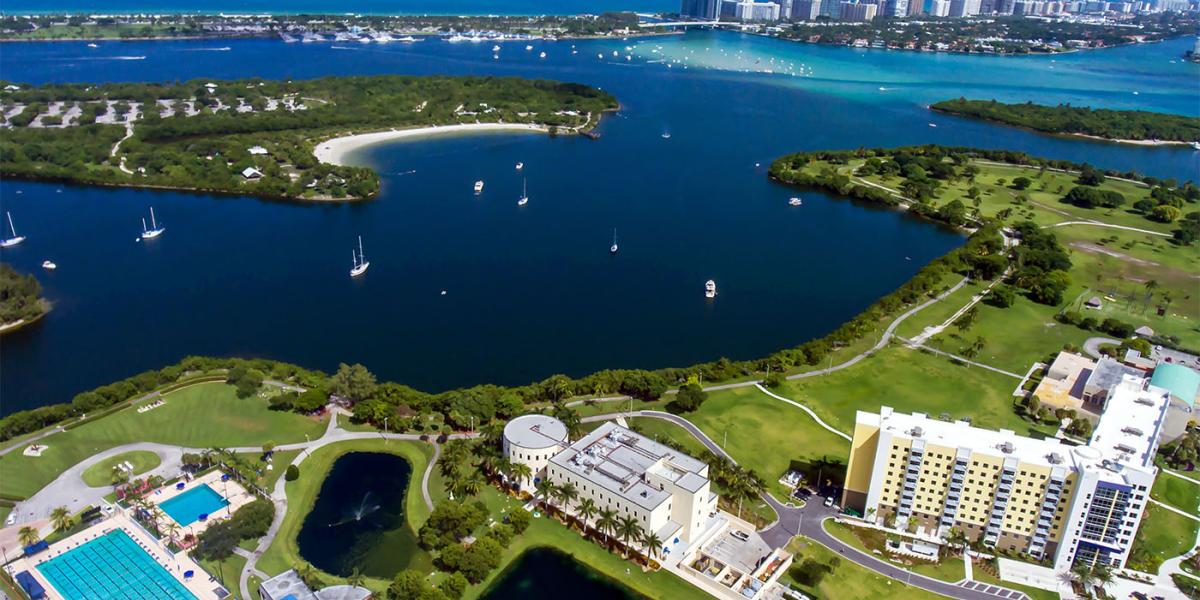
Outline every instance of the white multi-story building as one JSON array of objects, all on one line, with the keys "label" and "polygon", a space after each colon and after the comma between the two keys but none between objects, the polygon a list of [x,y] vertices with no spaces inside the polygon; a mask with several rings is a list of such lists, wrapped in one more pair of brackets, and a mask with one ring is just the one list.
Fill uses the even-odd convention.
[{"label": "white multi-story building", "polygon": [[847,506],[861,510],[869,519],[944,537],[955,527],[970,538],[1002,550],[1024,552],[1038,560],[1053,560],[1056,570],[1065,571],[1077,562],[1123,567],[1158,471],[1152,462],[1170,401],[1168,392],[1128,375],[1112,388],[1106,410],[1087,446],[1071,446],[1055,439],[1035,439],[1004,430],[986,430],[962,421],[952,423],[917,414],[899,414],[884,406],[878,414],[858,411],[843,500]]}]

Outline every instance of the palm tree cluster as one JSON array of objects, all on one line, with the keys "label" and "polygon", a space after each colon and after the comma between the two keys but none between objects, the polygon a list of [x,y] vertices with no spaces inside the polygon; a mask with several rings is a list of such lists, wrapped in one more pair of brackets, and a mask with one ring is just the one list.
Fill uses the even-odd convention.
[{"label": "palm tree cluster", "polygon": [[721,490],[724,497],[737,502],[739,519],[742,515],[742,505],[744,500],[753,500],[764,493],[766,486],[765,481],[754,471],[741,466],[727,458],[710,453],[704,457],[709,466],[710,472],[710,478]]},{"label": "palm tree cluster", "polygon": [[536,484],[536,497],[546,513],[557,515],[568,525],[577,527],[586,535],[590,531],[599,534],[610,549],[621,542],[622,558],[628,558],[630,551],[647,562],[661,557],[664,541],[654,532],[646,532],[635,518],[630,516],[621,516],[614,510],[600,507],[590,498],[579,499],[580,495],[575,485],[569,482],[559,485],[543,480]]}]

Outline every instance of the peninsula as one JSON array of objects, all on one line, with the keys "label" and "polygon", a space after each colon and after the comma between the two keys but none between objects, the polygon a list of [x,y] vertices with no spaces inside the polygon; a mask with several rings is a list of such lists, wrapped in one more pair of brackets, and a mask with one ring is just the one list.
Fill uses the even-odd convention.
[{"label": "peninsula", "polygon": [[1200,141],[1200,118],[1138,110],[1113,110],[1071,106],[1062,104],[1055,106],[1038,105],[1031,102],[1007,104],[992,100],[971,100],[960,98],[934,103],[930,108],[936,111],[1008,125],[1023,127],[1046,133],[1078,135],[1125,143],[1191,143]]},{"label": "peninsula", "polygon": [[23,275],[7,264],[0,264],[0,334],[10,332],[41,318],[49,309],[48,302],[40,297],[41,287],[34,275]]},{"label": "peninsula", "polygon": [[[379,176],[369,169],[322,163],[313,152],[324,140],[380,131],[384,137],[432,131],[444,126],[536,130],[556,134],[583,133],[596,124],[602,112],[618,108],[612,95],[583,85],[517,78],[376,76],[372,77],[330,77],[304,81],[198,80],[174,84],[50,85],[32,88],[3,82],[0,103],[0,176],[89,184],[174,189],[285,199],[339,201],[372,198],[379,190]],[[349,147],[342,140],[324,147]]]}]

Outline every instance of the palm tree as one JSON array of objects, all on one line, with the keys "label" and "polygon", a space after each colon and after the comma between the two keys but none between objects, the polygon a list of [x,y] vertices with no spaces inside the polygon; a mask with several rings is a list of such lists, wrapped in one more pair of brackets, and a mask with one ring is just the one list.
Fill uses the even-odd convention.
[{"label": "palm tree", "polygon": [[118,465],[114,465],[111,470],[110,477],[110,483],[114,486],[127,482],[130,474]]},{"label": "palm tree", "polygon": [[639,540],[642,534],[642,528],[634,517],[621,517],[617,524],[617,533],[624,544],[623,549],[623,557],[628,557],[628,550],[633,547],[633,543]]},{"label": "palm tree", "polygon": [[461,474],[450,483],[450,491],[456,496],[460,498],[477,495],[485,485],[485,481],[478,471],[471,471],[465,474]]},{"label": "palm tree", "polygon": [[570,509],[571,505],[579,496],[576,486],[572,483],[568,482],[558,487],[558,497],[562,502],[565,509]]},{"label": "palm tree", "polygon": [[598,508],[592,499],[588,498],[584,498],[576,508],[576,514],[580,517],[583,532],[586,535],[590,519],[597,514]]},{"label": "palm tree", "polygon": [[512,463],[505,457],[499,457],[493,460],[491,475],[497,478],[506,478],[512,467]]},{"label": "palm tree", "polygon": [[578,437],[581,432],[582,421],[577,411],[562,404],[556,404],[552,412],[552,416],[560,421],[566,426],[569,437],[574,438]]},{"label": "palm tree", "polygon": [[176,536],[178,532],[179,528],[178,524],[173,520],[167,522],[165,529],[170,544],[176,542]]},{"label": "palm tree", "polygon": [[598,514],[598,518],[596,524],[597,529],[605,536],[606,543],[610,543],[609,534],[615,531],[617,526],[617,513],[610,509],[601,509]]},{"label": "palm tree", "polygon": [[365,588],[365,578],[358,567],[354,567],[350,575],[346,579],[346,584],[356,588],[363,587]]},{"label": "palm tree", "polygon": [[1072,579],[1085,591],[1091,588],[1095,580],[1092,568],[1088,565],[1080,563],[1074,566],[1071,570]]},{"label": "palm tree", "polygon": [[314,567],[310,564],[305,562],[298,565],[294,569],[299,577],[303,581],[308,585],[311,580],[315,577],[316,573]]},{"label": "palm tree", "polygon": [[18,532],[18,536],[20,543],[24,546],[29,546],[37,543],[41,539],[36,529],[30,526],[22,526]]},{"label": "palm tree", "polygon": [[517,483],[518,488],[522,487],[526,481],[532,478],[533,473],[531,468],[528,464],[522,463],[511,463],[508,475]]},{"label": "palm tree", "polygon": [[652,559],[660,558],[662,551],[663,542],[655,533],[651,532],[641,536],[641,541],[646,551],[647,558]]},{"label": "palm tree", "polygon": [[549,505],[550,499],[555,493],[556,486],[548,480],[544,479],[539,481],[535,485],[535,496],[541,496],[541,502],[545,505]]},{"label": "palm tree", "polygon": [[1114,575],[1111,569],[1106,565],[1101,564],[1095,566],[1092,570],[1092,575],[1096,586],[1102,589],[1112,582],[1114,578]]},{"label": "palm tree", "polygon": [[55,529],[60,532],[69,529],[73,524],[73,519],[69,510],[63,505],[52,510],[50,517]]}]

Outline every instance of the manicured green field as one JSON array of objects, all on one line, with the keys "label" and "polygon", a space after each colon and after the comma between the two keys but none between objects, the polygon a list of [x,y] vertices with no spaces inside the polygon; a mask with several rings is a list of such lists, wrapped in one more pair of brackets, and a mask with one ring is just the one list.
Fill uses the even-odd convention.
[{"label": "manicured green field", "polygon": [[0,457],[0,494],[28,497],[71,466],[103,450],[132,442],[155,442],[195,448],[259,446],[271,440],[277,444],[303,442],[307,433],[314,440],[323,434],[324,424],[320,421],[293,413],[270,410],[267,401],[254,397],[239,400],[231,386],[219,383],[208,383],[185,388],[163,396],[167,404],[141,414],[132,407],[41,440],[47,447],[41,457],[25,457],[19,449]]},{"label": "manicured green field", "polygon": [[1184,479],[1160,472],[1151,491],[1151,495],[1155,500],[1192,514],[1197,514],[1200,509],[1200,486]]},{"label": "manicured green field", "polygon": [[717,444],[723,444],[726,451],[740,464],[755,471],[767,482],[773,482],[789,469],[790,461],[813,459],[825,456],[844,461],[849,451],[849,442],[823,429],[808,415],[799,409],[770,397],[753,387],[748,387],[710,393],[708,398],[699,410],[683,416],[699,427]]},{"label": "manicured green field", "polygon": [[[937,356],[894,344],[853,366],[825,376],[789,381],[777,393],[808,406],[831,425],[847,433],[852,432],[856,410],[877,411],[884,404],[902,412],[923,412],[935,418],[945,413],[952,419],[971,417],[974,426],[1010,429],[1023,435],[1049,432],[1048,428],[1036,428],[1016,415],[1013,409],[1012,389],[1020,382],[1016,379],[975,367],[968,368]],[[839,446],[831,447],[830,453],[845,452],[848,445],[844,440]]]},{"label": "manicured green field", "polygon": [[200,561],[200,565],[213,576],[218,578],[226,589],[235,595],[239,595],[239,591],[240,574],[244,567],[247,559],[237,554],[233,554],[223,561],[214,561],[208,560]]},{"label": "manicured green field", "polygon": [[[826,548],[801,537],[795,537],[788,545],[786,549],[795,555],[793,565],[809,558],[828,564],[836,558],[840,563],[815,588],[799,585],[798,587],[807,594],[820,598],[833,598],[849,600],[927,600],[943,597],[875,573],[839,556]],[[782,576],[781,582],[796,584],[789,573]]]},{"label": "manicured green field", "polygon": [[109,458],[93,465],[83,472],[82,478],[86,484],[92,487],[100,487],[110,485],[112,481],[112,473],[115,466],[128,461],[132,466],[132,476],[138,476],[158,466],[162,462],[156,453],[148,451],[132,451]]},{"label": "manicured green field", "polygon": [[985,287],[985,283],[972,281],[954,293],[909,317],[898,326],[894,332],[898,336],[910,339],[923,332],[926,327],[940,325],[952,316]]},{"label": "manicured green field", "polygon": [[1188,518],[1155,505],[1149,504],[1135,537],[1131,551],[1131,556],[1140,552],[1165,560],[1184,554],[1190,550],[1195,542],[1200,522]]},{"label": "manicured green field", "polygon": [[[307,515],[312,509],[323,481],[337,458],[349,452],[381,452],[395,454],[407,460],[413,469],[405,501],[405,510],[409,525],[416,531],[428,517],[429,512],[424,503],[420,486],[422,477],[433,451],[432,446],[419,442],[372,439],[347,441],[325,446],[313,452],[299,465],[300,476],[297,480],[286,483],[288,509],[275,540],[258,561],[257,568],[273,576],[304,562],[297,545],[297,537]],[[367,583],[370,588],[380,590],[386,588],[387,582],[372,579]],[[342,578],[323,573],[322,579],[327,582],[343,582]],[[286,464],[277,461],[276,470],[282,470]],[[432,568],[426,557],[425,569]]]}]

